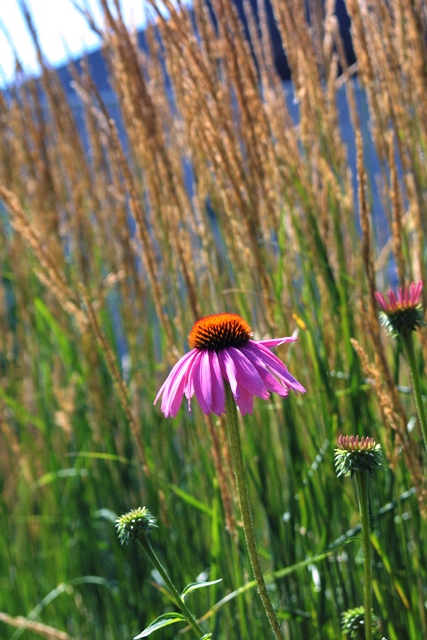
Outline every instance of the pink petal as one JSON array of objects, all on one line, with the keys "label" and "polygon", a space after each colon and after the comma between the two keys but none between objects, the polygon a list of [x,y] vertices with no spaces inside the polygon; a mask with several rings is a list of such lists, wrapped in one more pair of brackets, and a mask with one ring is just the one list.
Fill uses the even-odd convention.
[{"label": "pink petal", "polygon": [[200,356],[196,360],[193,367],[191,375],[194,382],[194,389],[196,397],[202,410],[205,415],[209,415],[212,410],[212,395],[211,372],[209,355],[209,351],[201,351]]},{"label": "pink petal", "polygon": [[422,293],[423,285],[423,281],[419,281],[415,286],[415,283],[411,283],[414,285],[413,304],[414,306],[417,305],[420,299]]},{"label": "pink petal", "polygon": [[258,342],[250,341],[245,346],[245,348],[256,354],[273,372],[283,383],[286,386],[294,390],[295,392],[300,391],[301,393],[305,393],[305,388],[291,375],[286,367],[280,359],[276,356],[267,348]]},{"label": "pink petal", "polygon": [[389,307],[393,310],[396,310],[398,307],[398,302],[394,293],[390,288],[388,294],[390,302],[390,303]]},{"label": "pink petal", "polygon": [[254,395],[245,389],[241,387],[240,389],[240,393],[238,398],[236,398],[236,403],[243,417],[248,413],[252,416],[253,410],[253,401]]},{"label": "pink petal", "polygon": [[275,339],[270,339],[266,340],[256,341],[257,344],[261,344],[269,348],[279,346],[286,343],[293,342],[297,340],[297,336],[293,336],[291,337],[287,337]]},{"label": "pink petal", "polygon": [[184,390],[189,372],[191,369],[194,358],[197,356],[197,350],[194,349],[185,355],[175,364],[167,378],[160,389],[154,401],[154,405],[163,393],[161,409],[166,417],[174,417],[176,416],[182,401]]},{"label": "pink petal", "polygon": [[242,351],[244,352],[246,356],[252,363],[256,368],[264,383],[268,391],[274,392],[284,397],[288,396],[289,391],[287,387],[286,387],[274,377],[274,375],[270,372],[262,359],[260,359],[256,353],[249,351],[244,347],[242,347]]},{"label": "pink petal", "polygon": [[385,311],[386,310],[388,306],[383,294],[379,292],[375,292],[375,297],[378,304],[381,308],[381,309]]},{"label": "pink petal", "polygon": [[237,380],[236,369],[235,364],[229,353],[227,349],[223,349],[218,352],[218,358],[220,366],[222,377],[229,382],[232,392],[236,400],[238,398],[239,394],[237,387]]},{"label": "pink petal", "polygon": [[196,357],[193,361],[191,368],[188,373],[186,384],[184,388],[184,394],[187,399],[188,403],[187,401],[188,410],[191,411],[191,405],[190,401],[194,394],[194,379],[192,373],[192,369],[197,358]]},{"label": "pink petal", "polygon": [[240,388],[243,387],[249,392],[263,399],[267,399],[269,394],[257,370],[244,354],[241,349],[230,347],[226,349],[235,364],[237,383],[240,396]]},{"label": "pink petal", "polygon": [[217,415],[222,415],[225,411],[225,394],[224,385],[217,353],[214,351],[210,353],[211,378],[212,382],[212,411]]}]

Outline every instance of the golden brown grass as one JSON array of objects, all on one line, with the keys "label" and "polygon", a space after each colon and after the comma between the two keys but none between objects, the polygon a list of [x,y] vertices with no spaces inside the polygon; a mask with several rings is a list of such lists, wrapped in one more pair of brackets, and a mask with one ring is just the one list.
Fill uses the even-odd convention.
[{"label": "golden brown grass", "polygon": [[[35,365],[44,352],[34,306],[41,299],[59,328],[72,342],[79,373],[71,380],[61,349],[51,354],[59,452],[68,455],[74,418],[79,409],[77,388],[83,378],[92,443],[101,449],[113,441],[118,454],[143,464],[144,478],[130,492],[136,498],[171,454],[159,428],[159,409],[151,408],[155,389],[184,348],[186,335],[198,316],[223,310],[238,311],[252,323],[256,337],[290,334],[299,326],[301,340],[283,356],[308,389],[297,427],[315,449],[338,428],[369,435],[378,430],[395,473],[412,478],[421,504],[425,495],[422,442],[416,433],[406,432],[411,406],[397,386],[409,382],[405,363],[397,364],[395,347],[379,326],[374,291],[388,287],[388,264],[393,261],[399,284],[426,278],[427,70],[425,7],[421,1],[346,0],[357,58],[356,67],[346,66],[332,0],[327,1],[323,14],[314,1],[312,24],[308,24],[301,0],[273,0],[276,19],[292,73],[298,121],[294,117],[273,64],[263,7],[259,31],[248,11],[255,63],[231,0],[212,0],[216,27],[204,0],[195,0],[193,14],[179,2],[150,0],[151,23],[146,31],[147,51],[138,50],[136,36],[127,29],[114,2],[102,0],[103,25],[87,13],[87,18],[100,33],[121,123],[111,118],[107,96],[98,94],[85,61],[72,71],[86,129],[83,137],[56,73],[47,68],[29,13],[26,18],[39,54],[41,78],[12,88],[7,98],[0,95],[0,196],[6,210],[0,231],[3,279],[0,283],[0,351],[5,363],[0,385],[33,416],[41,388]],[[208,418],[189,435],[177,427],[177,450],[202,443],[207,428],[228,531],[237,532],[228,448],[221,425]],[[29,480],[43,461],[27,460],[3,396],[0,400],[1,439],[8,442],[1,455],[9,469],[13,458],[22,459],[22,474]],[[357,159],[352,163],[339,124],[338,100],[346,92]],[[384,217],[381,229],[371,200],[375,183],[379,189]],[[14,328],[4,306],[12,282],[17,321]],[[369,142],[379,156],[379,175],[371,175]],[[273,404],[270,413],[278,442],[281,406]],[[420,369],[427,358],[427,335],[420,331]],[[167,518],[163,489],[156,487],[159,502]],[[42,435],[35,431],[35,444],[45,455]],[[129,428],[134,450],[127,448],[125,430]],[[7,504],[12,504],[11,485],[6,483]],[[367,100],[367,113],[360,98],[360,86]],[[375,382],[363,388],[365,375]]]}]

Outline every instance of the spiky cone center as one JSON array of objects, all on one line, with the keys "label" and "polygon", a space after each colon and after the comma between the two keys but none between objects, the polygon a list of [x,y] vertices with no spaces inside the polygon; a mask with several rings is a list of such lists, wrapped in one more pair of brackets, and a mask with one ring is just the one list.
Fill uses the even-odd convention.
[{"label": "spiky cone center", "polygon": [[375,469],[383,469],[382,460],[382,452],[381,445],[376,443],[374,439],[369,437],[349,436],[340,435],[338,441],[338,445],[335,451],[335,465],[337,476],[352,476],[357,472],[367,472],[372,474]]},{"label": "spiky cone center", "polygon": [[116,519],[117,534],[122,544],[129,541],[130,537],[137,539],[141,533],[147,533],[157,527],[156,520],[151,513],[146,507],[139,507],[139,508],[132,510]]},{"label": "spiky cone center", "polygon": [[188,343],[191,349],[195,349],[213,351],[217,351],[230,347],[240,347],[246,344],[250,339],[252,335],[251,329],[248,323],[237,314],[229,313],[222,313],[207,316],[198,320],[192,328],[188,337]]}]

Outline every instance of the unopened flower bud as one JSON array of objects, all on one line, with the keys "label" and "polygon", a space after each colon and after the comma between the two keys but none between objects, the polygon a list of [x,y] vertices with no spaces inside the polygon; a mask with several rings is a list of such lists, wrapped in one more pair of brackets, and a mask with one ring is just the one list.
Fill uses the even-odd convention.
[{"label": "unopened flower bud", "polygon": [[340,435],[338,441],[338,445],[335,451],[335,466],[338,477],[343,476],[352,476],[359,471],[372,473],[375,468],[383,469],[382,460],[382,450],[380,444],[375,443],[374,439],[369,437],[349,436]]},{"label": "unopened flower bud", "polygon": [[130,538],[138,539],[139,534],[148,532],[157,526],[155,519],[146,507],[139,507],[136,509],[132,510],[116,519],[116,525],[118,536],[122,544],[129,541]]}]

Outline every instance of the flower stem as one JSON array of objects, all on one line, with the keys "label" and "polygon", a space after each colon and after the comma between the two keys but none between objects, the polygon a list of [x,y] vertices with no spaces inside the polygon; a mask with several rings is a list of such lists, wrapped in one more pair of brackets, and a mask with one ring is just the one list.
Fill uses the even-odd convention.
[{"label": "flower stem", "polygon": [[419,374],[418,373],[412,335],[412,331],[407,330],[401,332],[402,339],[408,360],[411,378],[415,401],[417,411],[426,449],[427,449],[427,421],[421,390]]},{"label": "flower stem", "polygon": [[358,471],[356,475],[359,499],[359,508],[362,531],[362,540],[364,556],[364,599],[365,621],[365,640],[372,640],[372,579],[371,556],[370,529],[368,505],[368,493],[367,489],[368,473]]},{"label": "flower stem", "polygon": [[275,612],[266,586],[261,567],[259,555],[257,550],[248,495],[239,430],[237,411],[236,406],[229,383],[225,381],[226,401],[226,420],[232,455],[233,462],[240,508],[243,524],[246,543],[254,575],[262,602],[275,636],[277,640],[284,640],[284,636]]},{"label": "flower stem", "polygon": [[138,541],[148,558],[162,577],[169,592],[171,601],[177,606],[178,606],[199,640],[204,635],[204,631],[198,623],[194,616],[187,606],[184,600],[179,593],[153,549],[147,535],[141,531],[138,537]]}]

